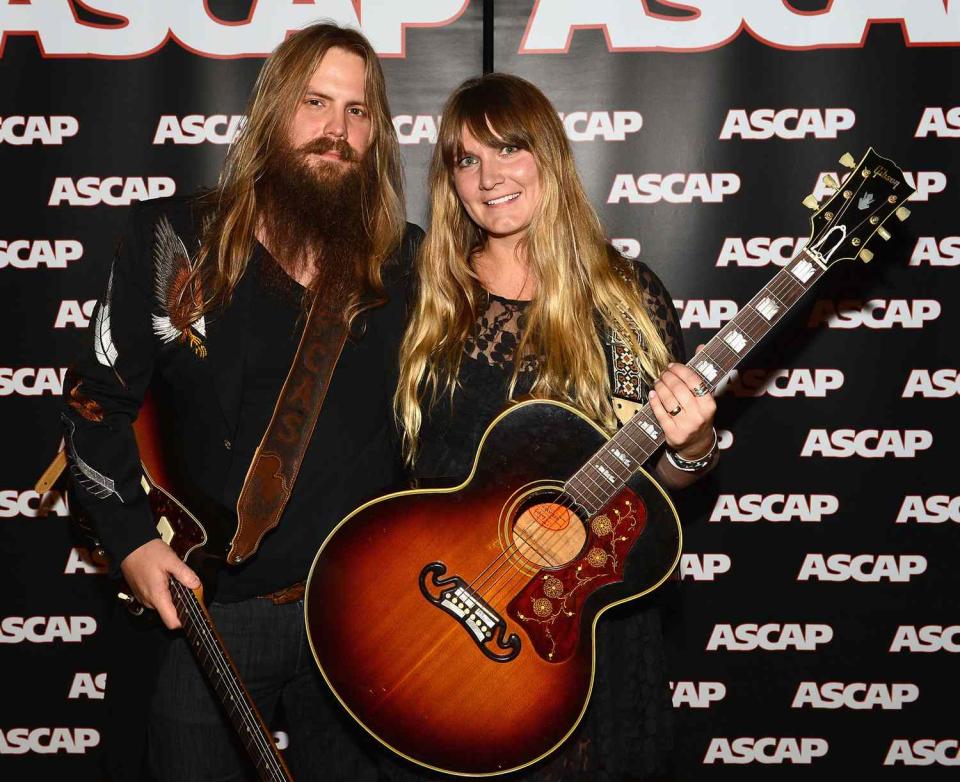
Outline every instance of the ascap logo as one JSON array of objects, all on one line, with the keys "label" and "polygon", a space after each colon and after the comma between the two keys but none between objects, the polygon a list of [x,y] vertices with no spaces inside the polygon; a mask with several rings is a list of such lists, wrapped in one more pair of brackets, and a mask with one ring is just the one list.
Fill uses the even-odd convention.
[{"label": "ascap logo", "polygon": [[936,764],[946,766],[960,766],[960,742],[956,739],[943,739],[924,738],[915,740],[905,739],[893,739],[884,761],[884,766],[892,766],[901,763],[908,766],[928,766]]},{"label": "ascap logo", "polygon": [[940,302],[934,299],[873,299],[865,301],[853,299],[836,300],[820,299],[815,303],[808,322],[808,327],[818,327],[822,325],[836,329],[851,329],[863,327],[874,329],[888,329],[898,327],[906,329],[919,329],[924,327],[925,323],[935,320],[940,316],[942,310]]},{"label": "ascap logo", "polygon": [[0,518],[14,518],[18,517],[35,518],[41,518],[53,515],[60,517],[68,517],[70,512],[66,493],[58,490],[50,490],[42,495],[33,490],[18,491],[14,489],[0,490]]},{"label": "ascap logo", "polygon": [[97,621],[91,616],[35,616],[29,617],[7,616],[0,619],[0,644],[15,644],[24,642],[35,643],[51,643],[57,641],[68,643],[80,643],[85,636],[91,635],[97,631]]},{"label": "ascap logo", "polygon": [[616,174],[607,200],[607,204],[615,204],[624,201],[634,204],[650,204],[664,201],[670,203],[691,203],[698,200],[704,203],[718,203],[723,201],[726,196],[737,193],[740,188],[740,177],[733,173],[672,173],[668,174],[648,173],[637,176],[627,173]]},{"label": "ascap logo", "polygon": [[78,240],[24,240],[0,240],[0,269],[8,266],[19,269],[35,269],[41,267],[64,269],[70,261],[77,260],[83,256],[83,246]]},{"label": "ascap logo", "polygon": [[960,395],[960,370],[949,368],[931,371],[924,369],[916,369],[912,370],[907,380],[901,398],[909,398],[920,396],[927,398],[949,398]]},{"label": "ascap logo", "polygon": [[0,119],[0,142],[12,145],[31,145],[37,142],[43,145],[62,145],[65,138],[75,136],[79,129],[79,122],[75,117],[64,115],[54,115],[52,116],[10,116]]},{"label": "ascap logo", "polygon": [[395,115],[392,120],[400,144],[418,144],[424,142],[435,144],[438,136],[438,130],[441,120],[440,116],[424,115]]},{"label": "ascap logo", "polygon": [[902,710],[904,704],[915,702],[919,696],[919,687],[912,683],[875,683],[855,682],[851,683],[835,682],[825,682],[821,684],[811,681],[803,681],[799,685],[791,708],[798,709],[806,707],[818,709],[833,709],[872,710],[876,708],[883,710]]},{"label": "ascap logo", "polygon": [[804,495],[800,494],[773,494],[769,495],[755,494],[736,495],[730,494],[720,494],[709,519],[710,523],[728,520],[734,522],[755,522],[763,520],[777,523],[794,521],[811,522],[821,522],[824,517],[836,513],[839,508],[839,502],[836,496],[823,494]]},{"label": "ascap logo", "polygon": [[733,300],[700,300],[696,299],[686,300],[673,299],[673,303],[679,315],[681,328],[686,329],[696,326],[705,329],[718,329],[726,322],[732,319],[738,313],[738,305]]},{"label": "ascap logo", "polygon": [[624,141],[627,135],[638,132],[643,127],[643,119],[641,113],[634,111],[596,111],[592,112],[576,111],[565,114],[560,114],[567,136],[573,142],[595,141],[599,138],[608,141]]},{"label": "ascap logo", "polygon": [[896,631],[888,652],[895,653],[905,651],[916,653],[932,653],[940,651],[945,651],[951,653],[960,653],[960,625],[945,626],[939,625],[926,625],[918,627],[914,625],[900,625]]},{"label": "ascap logo", "polygon": [[960,522],[960,496],[941,495],[930,496],[925,498],[919,495],[909,495],[905,496],[896,519],[895,524],[906,524],[912,521],[921,524],[939,524],[947,521]]},{"label": "ascap logo", "polygon": [[[225,22],[215,16],[203,0],[186,0],[170,3],[108,3],[74,2],[108,19],[110,24],[96,24],[80,21],[71,2],[59,2],[0,4],[0,55],[8,35],[33,35],[44,57],[91,57],[101,59],[122,59],[142,57],[154,53],[172,39],[193,54],[211,57],[266,57],[288,34],[322,18],[363,30],[378,54],[385,57],[405,57],[406,29],[414,27],[436,27],[452,24],[468,6],[468,0],[411,0],[401,3],[372,3],[366,0],[262,0],[252,3],[246,20]],[[109,10],[94,9],[93,5],[107,5]]]},{"label": "ascap logo", "polygon": [[30,753],[43,754],[55,754],[61,752],[68,754],[85,754],[87,750],[100,745],[100,733],[94,728],[38,727],[40,728],[11,728],[0,731],[0,755],[17,755]]},{"label": "ascap logo", "polygon": [[829,749],[828,741],[822,738],[764,737],[760,738],[741,737],[733,739],[721,738],[712,738],[702,763],[743,764],[757,763],[764,764],[786,764],[809,765],[817,758],[825,756]]},{"label": "ascap logo", "polygon": [[723,700],[728,692],[723,682],[705,681],[680,681],[674,682],[670,681],[669,685],[672,692],[672,707],[677,708],[685,706],[691,708],[702,709],[709,708],[712,704]]},{"label": "ascap logo", "polygon": [[95,310],[97,301],[94,299],[81,302],[77,300],[62,300],[54,324],[54,328],[65,328],[70,327],[87,328]]},{"label": "ascap logo", "polygon": [[853,580],[863,583],[877,583],[884,580],[894,583],[905,583],[910,581],[912,577],[924,573],[927,568],[927,559],[921,555],[879,555],[865,554],[855,555],[842,553],[827,555],[820,553],[809,553],[805,557],[797,576],[797,581],[817,580],[821,581],[838,582]]},{"label": "ascap logo", "polygon": [[834,637],[833,628],[827,624],[768,623],[761,625],[755,623],[736,624],[716,624],[712,632],[706,647],[708,651],[727,649],[731,651],[753,651],[759,649],[766,651],[784,651],[790,649],[801,651],[815,651],[818,645],[829,643]]},{"label": "ascap logo", "polygon": [[727,45],[743,32],[770,47],[805,50],[821,48],[863,47],[873,22],[899,23],[907,46],[960,45],[959,12],[954,4],[935,0],[922,0],[862,3],[857,0],[836,0],[817,12],[797,11],[788,3],[719,3],[698,1],[668,4],[685,11],[683,15],[667,16],[649,9],[647,3],[625,3],[612,0],[578,3],[541,2],[537,0],[518,52],[523,54],[568,52],[575,30],[586,28],[601,28],[609,51],[702,51]]},{"label": "ascap logo", "polygon": [[730,571],[731,559],[727,554],[717,553],[706,553],[702,554],[692,553],[682,553],[680,561],[680,580],[713,581],[719,575]]},{"label": "ascap logo", "polygon": [[915,134],[916,139],[934,135],[941,138],[960,138],[960,106],[947,109],[940,107],[926,107],[923,112],[918,124]]},{"label": "ascap logo", "polygon": [[848,458],[856,456],[864,458],[883,458],[887,456],[898,458],[914,458],[919,451],[926,450],[932,446],[933,440],[932,433],[927,430],[882,430],[870,429],[859,431],[851,429],[840,429],[830,432],[824,429],[810,429],[800,455],[804,457],[808,457],[820,455],[829,458]]},{"label": "ascap logo", "polygon": [[68,559],[65,566],[64,574],[71,575],[80,573],[85,574],[104,574],[108,573],[109,569],[106,565],[98,565],[92,561],[88,549],[81,547],[72,547],[68,555]]},{"label": "ascap logo", "polygon": [[152,143],[156,145],[164,144],[169,141],[178,145],[195,145],[206,143],[225,145],[233,143],[247,119],[244,115],[229,115],[218,114],[207,116],[195,114],[185,116],[181,118],[175,115],[162,115],[159,120]]},{"label": "ascap logo", "polygon": [[62,392],[66,368],[43,367],[39,368],[22,367],[18,368],[0,367],[0,397],[12,395],[27,396],[38,396],[46,394],[61,396]]},{"label": "ascap logo", "polygon": [[716,267],[726,267],[732,265],[743,267],[761,267],[773,264],[781,267],[786,265],[807,245],[808,237],[754,237],[745,240],[739,237],[727,237],[716,261]]},{"label": "ascap logo", "polygon": [[630,238],[611,238],[610,241],[613,246],[620,254],[629,259],[635,259],[639,257],[641,252],[641,243],[638,239]]},{"label": "ascap logo", "polygon": [[[909,197],[908,201],[928,201],[930,196],[943,192],[947,185],[947,178],[945,172],[935,171],[920,171],[915,173],[904,170],[904,180],[916,191]],[[839,173],[835,171],[821,173],[812,192],[817,201],[821,201],[834,195],[835,191],[826,184],[825,177],[831,176],[841,183],[849,176],[849,172]],[[883,176],[889,181],[894,181],[888,176]]]},{"label": "ascap logo", "polygon": [[[642,115],[635,111],[576,111],[565,114],[559,111],[558,115],[562,122],[567,136],[572,142],[583,142],[601,139],[608,141],[623,141],[628,134],[637,132],[642,128],[643,122]],[[393,123],[400,144],[436,143],[441,120],[441,116],[400,114],[393,117]]]},{"label": "ascap logo", "polygon": [[127,206],[135,201],[165,197],[175,195],[176,185],[173,179],[161,176],[151,177],[124,177],[114,176],[102,178],[90,176],[75,180],[70,177],[57,177],[54,182],[48,202],[49,207],[65,204],[72,206],[94,206],[102,204],[110,206]]},{"label": "ascap logo", "polygon": [[840,369],[772,369],[752,368],[744,370],[732,370],[718,386],[715,395],[730,394],[739,397],[756,397],[767,395],[774,397],[792,397],[801,396],[823,398],[830,391],[837,390],[843,386],[845,377]]},{"label": "ascap logo", "polygon": [[103,700],[105,696],[107,673],[100,673],[95,675],[88,672],[77,672],[74,676],[67,698],[68,700],[85,698],[92,700]]},{"label": "ascap logo", "polygon": [[809,135],[822,139],[836,139],[840,132],[853,128],[856,122],[855,112],[848,108],[831,108],[823,109],[809,108],[801,109],[791,108],[780,110],[764,108],[749,112],[743,109],[730,109],[719,136],[720,140],[731,140],[735,135],[745,140],[766,140],[775,136],[788,140],[801,139]]},{"label": "ascap logo", "polygon": [[909,262],[909,266],[920,266],[926,263],[932,267],[954,267],[960,265],[960,236],[950,236],[938,240],[934,237],[919,237],[915,246]]}]

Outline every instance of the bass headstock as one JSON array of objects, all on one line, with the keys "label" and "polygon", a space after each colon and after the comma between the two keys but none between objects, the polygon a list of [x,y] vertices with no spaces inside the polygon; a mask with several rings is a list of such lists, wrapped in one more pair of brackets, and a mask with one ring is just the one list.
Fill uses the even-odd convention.
[{"label": "bass headstock", "polygon": [[811,194],[802,202],[816,212],[811,218],[811,235],[806,248],[825,268],[840,260],[856,258],[868,263],[875,256],[870,244],[878,239],[887,240],[892,236],[883,225],[894,214],[900,221],[906,220],[910,213],[904,204],[915,191],[907,182],[903,172],[894,162],[878,155],[871,146],[858,163],[848,152],[840,160],[840,164],[853,170],[839,184],[829,176],[823,181],[836,192],[821,205]]}]

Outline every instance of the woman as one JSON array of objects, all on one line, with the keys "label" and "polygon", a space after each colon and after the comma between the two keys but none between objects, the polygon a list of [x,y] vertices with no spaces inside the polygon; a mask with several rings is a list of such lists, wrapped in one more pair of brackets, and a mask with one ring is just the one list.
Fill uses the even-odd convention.
[{"label": "woman", "polygon": [[[717,451],[713,400],[697,374],[684,365],[682,338],[669,295],[649,268],[623,260],[609,247],[576,173],[570,148],[555,109],[537,88],[516,76],[493,74],[467,81],[456,90],[445,107],[431,171],[432,219],[418,259],[418,295],[401,349],[400,380],[395,400],[407,460],[419,482],[460,481],[469,473],[479,441],[489,422],[513,400],[526,396],[562,400],[577,407],[610,432],[616,428],[614,390],[626,397],[649,398],[668,445],[654,464],[655,475],[668,490],[693,484],[715,465]],[[558,752],[528,773],[540,779],[648,779],[665,772],[669,742],[669,699],[663,671],[659,618],[639,600],[599,624],[598,677],[591,707],[580,727]],[[610,335],[620,361],[610,360]],[[640,388],[629,389],[632,366]]]}]

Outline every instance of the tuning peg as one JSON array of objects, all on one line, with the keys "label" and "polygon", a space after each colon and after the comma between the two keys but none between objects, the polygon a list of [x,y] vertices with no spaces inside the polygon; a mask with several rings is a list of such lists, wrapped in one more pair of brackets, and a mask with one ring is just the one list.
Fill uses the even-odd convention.
[{"label": "tuning peg", "polygon": [[833,176],[828,174],[824,177],[823,181],[826,186],[830,188],[835,190],[839,189],[839,184]]},{"label": "tuning peg", "polygon": [[848,168],[852,169],[856,168],[856,161],[850,153],[845,153],[839,160],[840,164]]},{"label": "tuning peg", "polygon": [[885,241],[889,240],[891,238],[891,234],[882,226],[877,230],[877,234]]},{"label": "tuning peg", "polygon": [[858,257],[864,262],[870,262],[874,257],[874,253],[870,250],[864,247],[860,252]]},{"label": "tuning peg", "polygon": [[905,207],[901,206],[895,212],[896,216],[901,222],[906,220],[911,214],[910,210]]},{"label": "tuning peg", "polygon": [[806,197],[802,200],[803,205],[810,209],[816,211],[820,209],[820,205],[813,194],[811,194]]}]

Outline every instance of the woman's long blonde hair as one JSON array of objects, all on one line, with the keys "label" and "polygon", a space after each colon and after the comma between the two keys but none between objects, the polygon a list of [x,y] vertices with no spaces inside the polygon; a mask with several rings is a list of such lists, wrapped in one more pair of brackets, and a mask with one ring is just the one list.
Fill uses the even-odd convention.
[{"label": "woman's long blonde hair", "polygon": [[466,81],[452,94],[444,108],[430,173],[431,219],[417,262],[419,292],[401,347],[399,381],[394,403],[403,434],[405,458],[412,464],[416,457],[424,404],[432,405],[441,392],[453,395],[463,350],[488,299],[469,260],[486,242],[485,232],[469,218],[454,189],[453,170],[462,154],[461,137],[465,128],[481,143],[496,148],[509,145],[530,151],[537,162],[542,197],[521,245],[538,288],[527,310],[526,327],[517,348],[509,393],[514,393],[520,358],[532,355],[539,359],[531,396],[568,401],[611,430],[615,425],[604,346],[598,324],[613,329],[629,342],[647,378],[658,378],[671,356],[649,316],[629,265],[606,243],[602,227],[584,192],[562,124],[554,107],[538,88],[517,76],[492,74]]},{"label": "woman's long blonde hair", "polygon": [[[227,155],[217,187],[206,195],[201,206],[207,220],[194,266],[194,274],[201,282],[202,296],[197,295],[193,318],[226,305],[245,270],[253,247],[259,217],[255,186],[275,145],[285,143],[289,125],[313,74],[327,52],[337,47],[359,55],[365,62],[365,99],[371,120],[371,143],[366,154],[372,157],[371,165],[377,174],[372,213],[363,215],[372,250],[362,271],[367,303],[375,302],[383,295],[382,266],[401,242],[405,223],[400,152],[389,109],[384,77],[376,52],[360,32],[332,24],[320,23],[306,27],[285,40],[271,55],[259,73],[248,107],[246,124]],[[351,318],[362,308],[353,301],[347,309]]]}]

